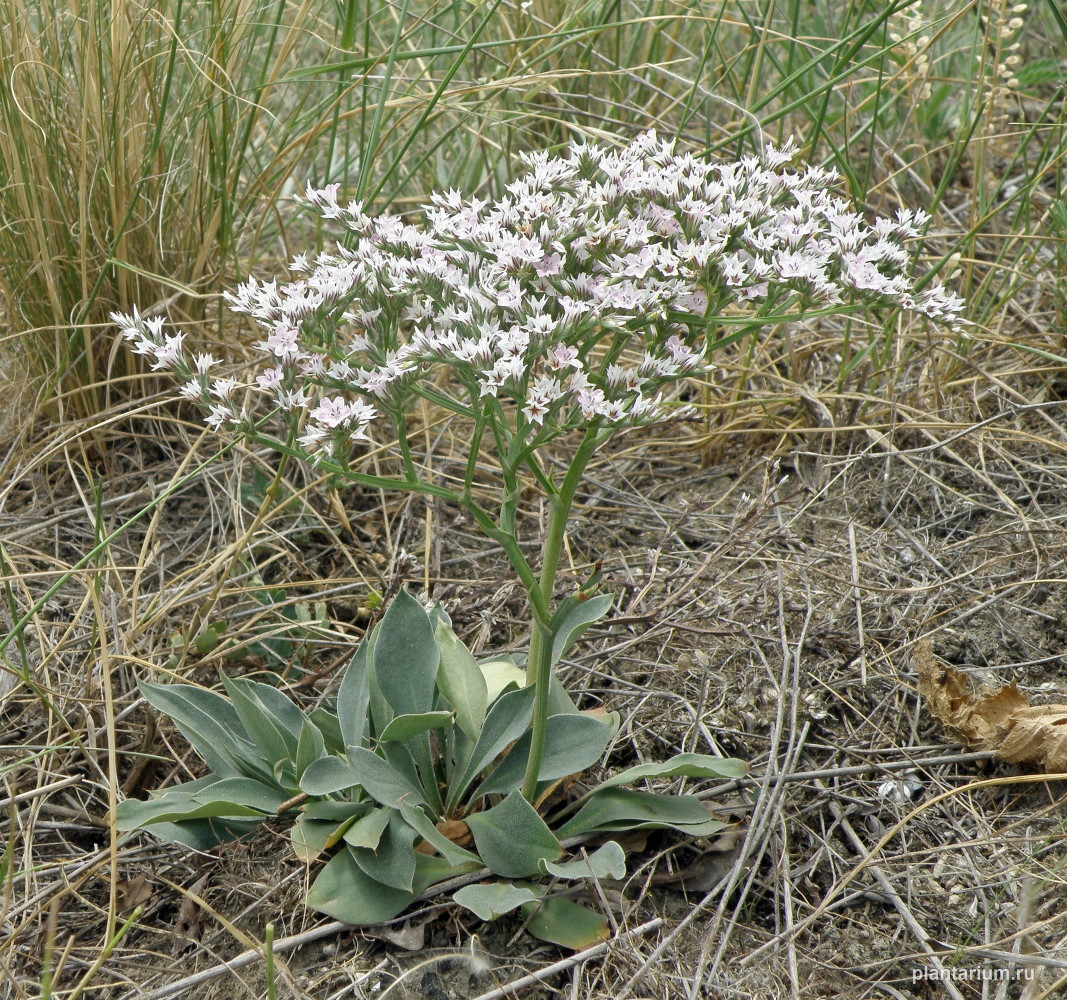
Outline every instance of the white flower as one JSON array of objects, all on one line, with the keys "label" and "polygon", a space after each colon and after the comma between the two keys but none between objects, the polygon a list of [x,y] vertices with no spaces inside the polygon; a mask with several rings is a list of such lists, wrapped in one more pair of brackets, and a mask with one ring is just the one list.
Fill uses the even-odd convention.
[{"label": "white flower", "polygon": [[772,300],[776,315],[852,301],[903,308],[958,330],[962,325],[963,300],[934,282],[915,292],[912,246],[930,220],[921,209],[899,209],[894,217],[867,222],[834,189],[839,180],[830,169],[788,165],[797,155],[793,144],[722,164],[679,150],[674,142],[649,131],[617,149],[575,142],[559,156],[538,150],[524,157],[525,168],[496,200],[465,198],[457,191],[435,193],[421,214],[371,216],[362,202],[344,202],[339,185],[307,186],[305,201],[335,225],[345,240],[313,254],[295,254],[286,281],[248,279],[222,296],[227,305],[259,327],[258,364],[247,376],[206,381],[217,360],[201,353],[190,366],[180,334],[168,335],[162,318],[113,313],[120,334],[157,369],[170,368],[184,384],[180,394],[206,406],[210,426],[221,427],[246,421],[227,405],[239,384],[252,385],[254,404],[274,403],[306,423],[299,446],[317,454],[363,437],[379,408],[397,420],[416,395],[452,400],[458,412],[491,413],[515,431],[526,424],[559,432],[583,420],[638,425],[666,411],[663,396],[671,384],[706,369],[706,331],[724,313],[741,322],[760,313],[752,304]]}]

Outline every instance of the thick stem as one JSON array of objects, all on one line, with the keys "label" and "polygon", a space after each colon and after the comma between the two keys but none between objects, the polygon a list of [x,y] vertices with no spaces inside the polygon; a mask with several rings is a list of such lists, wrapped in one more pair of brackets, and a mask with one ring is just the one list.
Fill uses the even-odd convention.
[{"label": "thick stem", "polygon": [[588,428],[558,493],[552,497],[543,555],[543,560],[536,593],[529,594],[533,619],[527,667],[526,684],[535,686],[530,752],[521,793],[530,802],[534,798],[545,747],[552,662],[552,635],[549,618],[540,609],[551,609],[557,571],[568,519],[576,491],[588,463],[602,439],[600,428],[595,424]]}]

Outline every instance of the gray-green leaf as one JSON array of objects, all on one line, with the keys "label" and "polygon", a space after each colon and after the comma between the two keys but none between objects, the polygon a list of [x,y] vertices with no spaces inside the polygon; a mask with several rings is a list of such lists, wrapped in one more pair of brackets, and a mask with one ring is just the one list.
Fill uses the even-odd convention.
[{"label": "gray-green leaf", "polygon": [[425,801],[421,789],[386,761],[366,748],[349,747],[348,753],[351,769],[358,783],[376,800],[384,805],[395,807],[398,801],[405,796],[415,805],[422,805]]},{"label": "gray-green leaf", "polygon": [[596,790],[631,784],[643,778],[666,777],[729,778],[734,779],[742,777],[747,773],[748,765],[741,760],[694,753],[685,753],[677,755],[662,763],[648,763],[631,767],[601,783]]},{"label": "gray-green leaf", "polygon": [[575,816],[556,831],[560,839],[590,832],[617,832],[642,828],[673,828],[692,836],[706,836],[723,829],[726,824],[711,818],[700,800],[688,795],[672,796],[621,788],[595,791]]},{"label": "gray-green leaf", "polygon": [[440,620],[434,632],[440,656],[437,677],[438,688],[455,710],[457,723],[472,739],[477,739],[486,715],[488,704],[488,691],[484,676],[473,656],[448,625]]},{"label": "gray-green leaf", "polygon": [[609,841],[589,855],[571,862],[557,863],[542,861],[541,866],[543,872],[563,879],[572,880],[591,878],[601,878],[622,879],[626,876],[625,854],[620,845],[613,841]]},{"label": "gray-green leaf", "polygon": [[493,920],[526,903],[537,901],[541,897],[528,887],[498,882],[466,886],[456,891],[452,897],[455,902],[463,906],[485,921]]},{"label": "gray-green leaf", "polygon": [[446,808],[450,810],[455,807],[476,777],[483,770],[511,743],[518,739],[527,728],[530,722],[535,691],[533,687],[526,687],[503,695],[494,703],[487,715],[481,734],[461,775],[454,779],[449,788]]},{"label": "gray-green leaf", "polygon": [[438,650],[428,616],[420,603],[405,591],[401,591],[392,602],[382,619],[373,652],[375,677],[379,689],[395,715],[419,714],[432,710],[439,659]]},{"label": "gray-green leaf", "polygon": [[439,857],[417,855],[412,891],[397,890],[371,878],[357,864],[350,848],[345,847],[323,869],[311,887],[306,899],[309,906],[337,919],[356,926],[370,926],[390,919],[398,914],[422,892],[431,886],[461,873]]},{"label": "gray-green leaf", "polygon": [[544,821],[519,792],[515,791],[490,809],[467,817],[480,857],[492,871],[505,877],[525,877],[539,872],[541,861],[556,861],[563,852],[558,841]]},{"label": "gray-green leaf", "polygon": [[319,796],[332,794],[360,785],[359,777],[348,762],[336,756],[328,755],[312,761],[303,772],[299,785],[300,789],[309,795]]},{"label": "gray-green leaf", "polygon": [[304,719],[301,728],[297,746],[295,762],[295,777],[298,782],[306,770],[313,762],[326,756],[325,742],[321,731],[308,719]]},{"label": "gray-green leaf", "polygon": [[141,680],[139,687],[149,704],[170,716],[180,731],[213,771],[222,776],[238,776],[245,773],[244,762],[258,756],[232,704],[226,699],[206,689],[186,684],[161,685]]},{"label": "gray-green leaf", "polygon": [[349,662],[338,690],[337,701],[337,716],[344,746],[362,746],[366,734],[369,714],[370,680],[368,662],[369,641],[364,640],[357,648]]},{"label": "gray-green leaf", "polygon": [[357,820],[345,830],[343,838],[351,847],[373,850],[377,849],[383,833],[389,824],[390,816],[390,810],[380,808],[373,810]]},{"label": "gray-green leaf", "polygon": [[379,741],[393,741],[406,742],[413,737],[430,730],[442,728],[452,723],[455,714],[450,711],[432,711],[418,714],[397,715],[392,719],[379,736]]},{"label": "gray-green leaf", "polygon": [[450,864],[457,866],[471,863],[476,869],[482,866],[477,856],[454,843],[438,830],[436,826],[422,810],[402,798],[398,804],[399,811],[407,823]]},{"label": "gray-green leaf", "polygon": [[[545,749],[538,778],[539,781],[552,781],[567,775],[583,771],[598,760],[617,731],[619,717],[614,714],[603,720],[588,715],[576,714],[553,715],[547,719]],[[528,730],[515,744],[504,759],[475,792],[475,797],[507,793],[521,785],[527,764],[532,734]]]},{"label": "gray-green leaf", "polygon": [[411,890],[415,873],[416,853],[413,848],[417,834],[395,810],[387,810],[388,822],[375,848],[350,847],[352,854],[360,868],[369,876],[379,882],[394,889]]},{"label": "gray-green leaf", "polygon": [[552,647],[552,663],[557,663],[569,650],[588,627],[610,611],[614,603],[614,598],[610,595],[599,595],[583,601],[575,600],[569,601],[558,611],[551,624],[553,636]]}]

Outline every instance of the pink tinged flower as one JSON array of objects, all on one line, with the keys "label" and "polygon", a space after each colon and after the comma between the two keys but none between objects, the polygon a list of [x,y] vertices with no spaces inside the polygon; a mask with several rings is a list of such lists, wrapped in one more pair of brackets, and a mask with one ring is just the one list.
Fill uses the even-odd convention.
[{"label": "pink tinged flower", "polygon": [[319,378],[325,375],[326,371],[325,361],[327,360],[325,356],[321,354],[310,354],[305,357],[300,364],[300,370],[303,375],[315,378]]},{"label": "pink tinged flower", "polygon": [[261,390],[270,392],[275,390],[283,384],[285,377],[285,371],[280,365],[266,370],[257,375],[256,380],[257,385]]},{"label": "pink tinged flower", "polygon": [[673,360],[682,369],[692,369],[700,366],[702,359],[701,355],[687,346],[678,335],[673,335],[668,339],[666,346]]},{"label": "pink tinged flower", "polygon": [[587,419],[591,419],[601,414],[602,410],[606,403],[605,393],[601,389],[594,387],[587,387],[576,391],[576,397],[583,416]]},{"label": "pink tinged flower", "polygon": [[850,286],[856,289],[873,291],[885,294],[891,294],[897,290],[892,280],[886,277],[870,259],[868,255],[862,252],[854,254],[848,253],[842,255],[842,259],[846,266],[844,277]]},{"label": "pink tinged flower", "polygon": [[511,279],[508,283],[507,288],[498,291],[496,296],[497,304],[505,308],[518,308],[522,300],[522,291],[520,283],[517,279]]},{"label": "pink tinged flower", "polygon": [[772,264],[779,279],[784,280],[798,279],[805,281],[810,281],[823,278],[824,274],[825,260],[818,257],[807,251],[781,251],[774,255]]},{"label": "pink tinged flower", "polygon": [[558,344],[550,351],[547,359],[549,367],[556,372],[568,367],[578,371],[582,370],[583,364],[579,358],[577,348],[568,345]]},{"label": "pink tinged flower", "polygon": [[537,377],[534,382],[531,392],[551,402],[555,401],[563,396],[564,392],[563,386],[555,379],[548,375],[543,374]]},{"label": "pink tinged flower", "polygon": [[110,318],[115,325],[119,327],[120,335],[127,340],[134,340],[142,335],[140,316],[135,305],[131,316],[117,311],[110,312]]},{"label": "pink tinged flower", "polygon": [[279,358],[286,359],[295,358],[300,352],[298,341],[298,332],[296,328],[285,323],[274,327],[269,337],[256,345],[260,349],[270,353]]},{"label": "pink tinged flower", "polygon": [[329,428],[335,428],[347,423],[351,418],[352,414],[348,401],[339,395],[333,398],[325,397],[316,408],[310,411],[310,418]]},{"label": "pink tinged flower", "polygon": [[533,269],[537,276],[541,278],[548,277],[561,273],[562,270],[563,260],[560,254],[552,253],[544,256],[539,260],[533,262]]},{"label": "pink tinged flower", "polygon": [[315,425],[310,425],[305,430],[303,434],[298,438],[298,442],[303,449],[309,453],[319,450],[327,441],[330,435],[326,428]]},{"label": "pink tinged flower", "polygon": [[383,366],[376,369],[368,370],[361,369],[356,371],[352,379],[353,384],[362,390],[379,396],[383,396],[389,385],[401,375],[400,371],[390,366]]},{"label": "pink tinged flower", "polygon": [[677,308],[694,314],[701,315],[706,311],[708,304],[707,294],[701,288],[694,291],[676,296],[674,304]]},{"label": "pink tinged flower", "polygon": [[598,409],[599,415],[611,422],[623,422],[626,418],[626,409],[624,405],[621,401],[609,401],[601,405]]},{"label": "pink tinged flower", "polygon": [[740,286],[745,280],[747,276],[747,271],[740,257],[735,254],[723,255],[719,263],[719,271],[725,284],[735,287]]},{"label": "pink tinged flower", "polygon": [[533,392],[531,392],[522,410],[527,419],[542,426],[545,417],[550,412],[551,406],[551,401]]}]

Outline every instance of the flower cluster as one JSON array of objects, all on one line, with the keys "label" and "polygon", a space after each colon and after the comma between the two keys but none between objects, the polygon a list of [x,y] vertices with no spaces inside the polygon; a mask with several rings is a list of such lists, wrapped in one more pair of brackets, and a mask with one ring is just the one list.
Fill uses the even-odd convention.
[{"label": "flower cluster", "polygon": [[214,359],[203,354],[191,363],[182,350],[181,334],[165,335],[159,319],[115,314],[123,335],[154,360],[153,369],[172,368],[187,382],[181,392],[205,406],[210,426],[247,426],[258,399],[303,416],[301,444],[310,453],[331,451],[361,437],[379,412],[402,415],[413,395],[430,392],[471,416],[494,410],[523,435],[589,423],[632,424],[655,419],[663,410],[662,387],[707,368],[708,340],[723,319],[763,324],[761,317],[868,302],[912,310],[957,327],[963,302],[936,284],[915,293],[906,241],[919,235],[928,217],[918,210],[868,224],[831,190],[837,176],[821,167],[790,170],[791,147],[725,164],[712,164],[648,133],[620,150],[575,143],[560,157],[538,152],[525,157],[527,169],[497,200],[466,199],[454,191],[434,195],[418,223],[397,215],[370,216],[361,202],[341,203],[337,185],[306,192],[306,202],[346,231],[331,252],[293,258],[289,282],[249,280],[224,296],[232,311],[250,316],[262,328],[262,363],[252,380],[210,379]]}]

